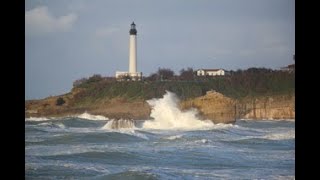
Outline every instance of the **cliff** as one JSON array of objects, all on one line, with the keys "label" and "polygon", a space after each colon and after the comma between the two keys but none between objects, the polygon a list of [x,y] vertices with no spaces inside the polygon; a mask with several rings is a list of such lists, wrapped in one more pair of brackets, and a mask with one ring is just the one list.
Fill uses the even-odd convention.
[{"label": "cliff", "polygon": [[240,101],[239,100],[236,104],[237,114],[236,113],[237,118],[254,119],[295,119],[295,98],[294,94],[288,94],[284,95],[281,95],[265,96],[253,98],[245,98]]},{"label": "cliff", "polygon": [[[141,81],[124,81],[118,82],[113,79],[100,77],[95,75],[87,79],[85,78],[75,82],[72,89],[69,93],[63,95],[50,97],[39,100],[27,100],[25,103],[25,117],[51,117],[75,115],[87,112],[94,115],[102,115],[114,119],[150,119],[151,108],[145,100],[155,98],[160,98],[165,94],[166,90],[173,92],[182,100],[180,106],[183,111],[190,108],[197,108],[199,111],[199,117],[203,119],[209,119],[216,123],[233,123],[237,119],[245,118],[250,119],[295,119],[294,77],[294,73],[289,73],[262,69],[252,68],[247,70],[234,72],[229,76],[209,78],[205,77],[203,78],[197,77],[192,80],[172,80],[160,81],[156,80],[152,81],[147,80]],[[59,98],[64,100],[58,102]],[[207,91],[213,89],[217,91]]]},{"label": "cliff", "polygon": [[[95,115],[102,115],[111,119],[148,119],[151,111],[151,109],[145,100],[137,99],[133,101],[129,101],[125,98],[118,97],[112,98],[103,98],[93,101],[85,101],[80,103],[76,102],[76,100],[74,97],[81,91],[73,91],[65,95],[58,96],[46,98],[41,100],[30,100],[25,102],[25,117],[60,117],[73,115],[77,115],[81,114],[85,112]],[[55,104],[57,100],[60,97],[64,99],[65,103],[59,106]]]},{"label": "cliff", "polygon": [[[41,116],[50,117],[64,116],[81,114],[85,112],[95,115],[102,115],[111,119],[132,119],[136,120],[143,119],[150,119],[151,108],[145,100],[139,99],[129,100],[128,98],[120,97],[109,98],[105,97],[94,100],[86,100],[84,97],[81,102],[77,102],[77,97],[83,93],[83,89],[75,89],[70,93],[59,96],[46,98],[42,100],[38,100],[26,101],[26,109],[25,116],[28,117],[43,117]],[[180,106],[182,110],[186,110],[190,108],[198,108],[200,118],[212,120],[215,123],[235,123],[235,108],[234,110],[235,101],[217,92],[208,91],[206,95],[193,99],[181,101]],[[58,98],[64,98],[65,103],[59,106],[56,103]]]},{"label": "cliff", "polygon": [[200,112],[201,117],[204,119],[210,119],[217,123],[231,123],[235,122],[235,119],[247,119],[262,120],[266,119],[270,120],[275,119],[295,119],[295,98],[294,94],[288,94],[253,97],[248,97],[238,100],[230,98],[225,96],[220,93],[213,91],[208,91],[206,95],[196,98],[185,101],[181,103],[182,109],[197,108]]},{"label": "cliff", "polygon": [[[236,119],[295,119],[295,98],[294,94],[253,97],[247,97],[240,100],[233,99],[215,91],[208,91],[206,95],[195,98],[191,98],[180,102],[180,106],[182,110],[186,110],[192,108],[198,109],[200,118],[212,120],[215,123],[234,123]],[[151,108],[145,100],[141,99],[129,100],[123,97],[107,98],[103,98],[93,101],[85,101],[81,103],[76,103],[74,97],[81,91],[71,91],[73,92],[63,95],[54,97],[50,97],[40,100],[30,100],[25,102],[25,117],[55,117],[81,114],[85,112],[95,115],[102,115],[111,119],[132,119],[136,120],[143,119],[150,119]],[[56,105],[57,99],[61,97],[66,101],[61,106]]]},{"label": "cliff", "polygon": [[181,108],[184,109],[194,108],[198,109],[200,113],[200,117],[203,119],[209,119],[213,121],[215,123],[234,123],[236,118],[235,105],[236,101],[219,93],[214,91],[208,91],[205,96],[203,96],[181,102]]}]

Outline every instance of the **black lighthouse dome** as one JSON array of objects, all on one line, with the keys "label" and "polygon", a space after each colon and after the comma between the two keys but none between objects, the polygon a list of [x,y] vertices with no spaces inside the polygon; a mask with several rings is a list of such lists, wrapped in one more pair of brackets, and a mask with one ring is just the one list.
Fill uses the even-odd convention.
[{"label": "black lighthouse dome", "polygon": [[130,32],[129,30],[130,35],[136,35],[137,34],[137,30],[135,28],[135,24],[136,23],[132,22]]}]

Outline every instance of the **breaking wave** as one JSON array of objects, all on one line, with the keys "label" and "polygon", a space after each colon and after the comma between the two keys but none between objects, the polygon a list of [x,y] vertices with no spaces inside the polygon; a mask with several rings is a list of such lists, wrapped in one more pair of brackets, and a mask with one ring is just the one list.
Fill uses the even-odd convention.
[{"label": "breaking wave", "polygon": [[40,123],[39,126],[43,126],[52,127],[59,128],[63,129],[67,127],[62,123],[57,123],[47,122],[43,122],[45,123]]},{"label": "breaking wave", "polygon": [[150,129],[197,129],[210,128],[215,125],[210,121],[205,121],[199,120],[196,116],[198,112],[194,109],[186,111],[181,111],[178,106],[179,100],[175,94],[167,91],[163,98],[157,99],[151,99],[146,102],[153,108],[150,115],[154,120],[147,121],[143,123],[143,128]]},{"label": "breaking wave", "polygon": [[44,121],[51,120],[51,119],[44,117],[28,117],[30,118],[25,118],[25,121]]},{"label": "breaking wave", "polygon": [[79,115],[73,116],[57,117],[33,117],[25,118],[25,121],[42,121],[59,120],[71,118],[77,118],[89,120],[104,121],[108,120],[110,119],[101,115],[92,115],[86,112],[84,113]]},{"label": "breaking wave", "polygon": [[108,118],[100,115],[92,115],[86,112],[76,117],[83,119],[92,120],[110,120]]},{"label": "breaking wave", "polygon": [[282,133],[274,133],[268,134],[264,136],[263,137],[263,138],[273,140],[282,140],[295,139],[295,131],[293,130],[290,131]]},{"label": "breaking wave", "polygon": [[126,128],[128,129],[135,128],[135,124],[133,120],[125,120],[121,119],[119,120],[112,120],[107,122],[105,126],[102,127],[102,129],[119,129]]},{"label": "breaking wave", "polygon": [[184,136],[182,135],[174,135],[172,136],[167,137],[164,139],[173,140],[180,139]]}]

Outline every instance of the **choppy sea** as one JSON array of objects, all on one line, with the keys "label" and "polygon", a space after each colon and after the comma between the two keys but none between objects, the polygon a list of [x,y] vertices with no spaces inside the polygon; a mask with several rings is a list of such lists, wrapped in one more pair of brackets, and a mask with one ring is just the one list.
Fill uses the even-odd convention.
[{"label": "choppy sea", "polygon": [[[170,104],[173,98],[170,94],[162,99],[153,100],[152,120],[144,120],[132,122],[127,120],[121,120],[122,125],[115,129],[112,125],[115,121],[101,116],[94,116],[86,113],[79,116],[59,118],[25,118],[25,179],[32,179],[171,179],[295,179],[295,122],[291,120],[237,120],[235,124],[214,124],[210,122],[203,123],[193,117],[194,112],[181,112],[175,108],[175,101]],[[177,123],[189,118],[187,126]],[[156,114],[157,109],[165,114]],[[162,105],[170,109],[165,110]]]}]

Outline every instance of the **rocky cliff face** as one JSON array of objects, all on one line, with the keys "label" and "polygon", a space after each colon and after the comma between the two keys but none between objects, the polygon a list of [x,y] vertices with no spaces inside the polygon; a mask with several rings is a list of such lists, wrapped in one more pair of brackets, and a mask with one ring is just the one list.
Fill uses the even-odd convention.
[{"label": "rocky cliff face", "polygon": [[130,119],[139,120],[150,119],[151,108],[147,102],[143,100],[139,100],[129,101],[123,98],[114,98],[112,99],[102,100],[98,102],[97,102],[92,106],[91,106],[89,111],[86,111],[89,113],[95,115],[102,115],[111,119]]},{"label": "rocky cliff face", "polygon": [[236,116],[235,107],[235,100],[225,96],[220,93],[213,91],[208,91],[206,95],[193,99],[181,102],[181,108],[184,109],[194,108],[198,109],[200,113],[200,117],[203,119],[207,119],[211,120],[215,123],[234,123],[235,121]]},{"label": "rocky cliff face", "polygon": [[209,119],[216,123],[234,123],[236,119],[253,119],[257,120],[270,119],[268,120],[277,119],[295,119],[295,98],[294,94],[285,95],[281,95],[265,96],[255,98],[251,97],[245,98],[241,100],[235,100],[227,97],[217,92],[210,91],[204,96],[182,102],[180,107],[183,109],[196,108],[199,110],[201,118],[205,119]]},{"label": "rocky cliff face", "polygon": [[[220,93],[213,91],[208,91],[206,95],[196,98],[183,101],[179,104],[182,110],[186,110],[191,108],[195,108],[199,110],[199,117],[203,119],[207,119],[211,120],[215,123],[234,123],[236,119],[246,118],[247,119],[295,119],[295,98],[294,94],[289,95],[267,96],[253,98],[253,97],[237,100],[227,97]],[[40,100],[25,101],[25,117],[52,117],[73,115],[80,114],[87,112],[94,115],[102,115],[112,119],[132,119],[137,120],[146,119],[150,119],[151,108],[147,102],[143,100],[138,100],[129,101],[121,97],[110,99],[100,99],[96,101],[85,104],[75,105],[74,98],[77,92],[73,92],[62,96],[50,97]],[[60,106],[56,106],[57,98],[62,97],[66,102]]]},{"label": "rocky cliff face", "polygon": [[41,100],[26,101],[25,106],[25,117],[58,117],[81,114],[85,112],[89,113],[93,115],[102,115],[111,119],[149,119],[151,109],[147,103],[142,100],[128,101],[122,98],[104,99],[94,102],[86,104],[76,105],[73,104],[72,99],[67,96],[60,96],[67,102],[60,106],[56,106],[56,101],[58,97],[52,97]]},{"label": "rocky cliff face", "polygon": [[237,102],[236,109],[237,107],[237,115],[236,113],[237,118],[254,119],[295,119],[295,96],[293,95],[280,95],[276,96],[271,96],[273,97],[268,96],[256,98],[250,98],[244,99],[241,101]]}]

